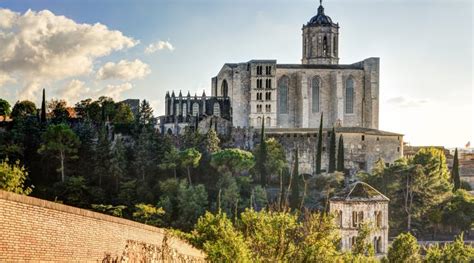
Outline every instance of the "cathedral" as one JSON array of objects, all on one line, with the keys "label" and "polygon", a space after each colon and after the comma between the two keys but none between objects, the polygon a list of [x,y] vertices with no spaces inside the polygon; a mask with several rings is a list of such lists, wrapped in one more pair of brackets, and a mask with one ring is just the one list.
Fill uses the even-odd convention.
[{"label": "cathedral", "polygon": [[[381,158],[390,163],[401,157],[403,152],[403,135],[379,130],[379,58],[373,57],[351,64],[339,64],[339,24],[334,22],[326,13],[321,3],[316,14],[302,28],[302,53],[301,64],[279,64],[276,59],[256,59],[240,63],[226,63],[211,81],[211,96],[202,95],[186,96],[167,93],[165,102],[166,114],[160,118],[160,130],[172,134],[181,134],[187,126],[204,131],[212,125],[219,126],[218,132],[230,134],[236,146],[251,149],[255,143],[254,135],[264,123],[267,136],[274,137],[280,141],[287,151],[287,158],[291,161],[293,149],[297,146],[300,152],[301,170],[309,174],[314,173],[315,143],[321,119],[323,120],[325,139],[323,143],[329,145],[329,134],[334,127],[337,135],[344,135],[345,164],[352,173],[362,170],[370,171],[374,162]],[[328,147],[323,144],[323,152]]]}]

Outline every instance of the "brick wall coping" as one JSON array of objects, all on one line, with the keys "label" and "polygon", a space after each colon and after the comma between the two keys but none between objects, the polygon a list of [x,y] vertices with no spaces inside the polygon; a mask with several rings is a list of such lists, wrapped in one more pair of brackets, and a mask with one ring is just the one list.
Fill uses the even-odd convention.
[{"label": "brick wall coping", "polygon": [[[5,200],[28,205],[44,208],[91,218],[103,221],[120,224],[137,228],[154,232],[163,236],[171,233],[165,229],[159,228],[125,219],[95,212],[88,210],[70,206],[45,200],[37,198],[0,190],[0,200]],[[177,241],[188,246],[186,254],[201,258],[205,258],[205,254],[188,243],[187,241],[179,239],[171,234],[168,239],[171,245]]]}]

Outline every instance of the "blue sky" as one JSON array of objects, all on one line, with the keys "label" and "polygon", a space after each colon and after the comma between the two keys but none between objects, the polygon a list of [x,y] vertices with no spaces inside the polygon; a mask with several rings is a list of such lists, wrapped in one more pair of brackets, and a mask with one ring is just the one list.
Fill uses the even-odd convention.
[{"label": "blue sky", "polygon": [[[244,1],[219,0],[131,1],[113,0],[101,1],[67,0],[0,1],[0,7],[23,15],[30,9],[35,12],[48,9],[56,16],[64,16],[78,24],[103,24],[111,31],[120,31],[124,37],[110,37],[118,44],[99,43],[108,52],[89,52],[91,67],[78,70],[54,69],[64,63],[70,63],[73,68],[82,57],[70,62],[61,59],[59,65],[38,66],[33,72],[26,66],[8,73],[12,81],[0,85],[0,95],[13,103],[19,98],[28,97],[38,103],[38,89],[46,87],[51,97],[75,95],[67,99],[72,104],[84,96],[108,95],[111,91],[117,99],[136,98],[151,100],[156,116],[163,113],[163,100],[167,89],[201,94],[203,89],[210,95],[210,80],[226,62],[241,62],[253,59],[277,59],[279,63],[299,63],[301,55],[301,28],[317,11],[319,1],[276,0]],[[323,2],[327,15],[340,24],[340,63],[353,63],[368,57],[381,57],[380,116],[380,129],[407,134],[405,140],[414,145],[429,145],[462,146],[469,140],[474,143],[473,43],[473,6],[470,0],[443,1],[439,0],[327,0]],[[122,76],[112,72],[121,60],[139,62],[131,64],[143,70],[140,76]],[[164,48],[153,53],[144,53],[146,46],[159,41],[169,42],[174,50]],[[109,76],[98,78],[97,73],[107,62],[112,62]],[[39,80],[35,78],[39,69],[53,72],[50,77]],[[93,40],[76,37],[82,41],[92,47]],[[16,30],[10,29],[9,33],[15,34]]]}]

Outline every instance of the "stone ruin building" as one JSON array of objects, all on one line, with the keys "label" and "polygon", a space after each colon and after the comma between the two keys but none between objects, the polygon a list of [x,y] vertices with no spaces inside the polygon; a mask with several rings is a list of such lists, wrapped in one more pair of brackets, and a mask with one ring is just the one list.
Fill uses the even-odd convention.
[{"label": "stone ruin building", "polygon": [[372,242],[376,254],[385,254],[389,248],[388,237],[389,226],[388,217],[388,207],[389,199],[371,186],[362,182],[358,182],[347,188],[347,191],[341,193],[330,199],[330,212],[336,216],[336,223],[339,227],[341,232],[341,249],[344,251],[350,251],[355,243],[359,228],[362,223],[368,223],[372,230],[369,238]]},{"label": "stone ruin building", "polygon": [[259,140],[258,132],[264,121],[267,137],[274,137],[285,146],[288,162],[292,161],[293,150],[298,146],[301,165],[300,172],[314,175],[316,140],[322,114],[323,116],[323,154],[322,169],[326,170],[330,131],[335,127],[336,136],[343,135],[345,154],[345,166],[352,175],[360,170],[371,171],[374,162],[381,158],[390,163],[403,156],[403,135],[379,130],[379,77],[380,59],[375,57],[351,64],[339,64],[339,24],[334,22],[324,11],[321,3],[316,14],[302,28],[302,58],[300,64],[280,64],[274,59],[256,59],[240,63],[225,63],[211,82],[211,96],[200,96],[166,94],[166,114],[160,118],[160,131],[172,134],[183,134],[185,126],[196,129],[203,133],[213,126],[218,127],[218,133],[227,135],[235,146],[250,150]]}]

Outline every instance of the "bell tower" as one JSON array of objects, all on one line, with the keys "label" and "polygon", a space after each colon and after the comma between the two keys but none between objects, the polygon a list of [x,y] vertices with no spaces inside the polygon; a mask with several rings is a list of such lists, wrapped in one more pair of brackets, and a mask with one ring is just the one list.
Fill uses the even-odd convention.
[{"label": "bell tower", "polygon": [[339,59],[338,45],[339,43],[339,27],[338,23],[333,23],[329,16],[325,15],[323,6],[322,5],[322,0],[320,0],[320,6],[319,4],[317,15],[311,18],[311,20],[305,25],[303,25],[302,31],[303,38],[302,49],[302,64],[339,64]]}]

